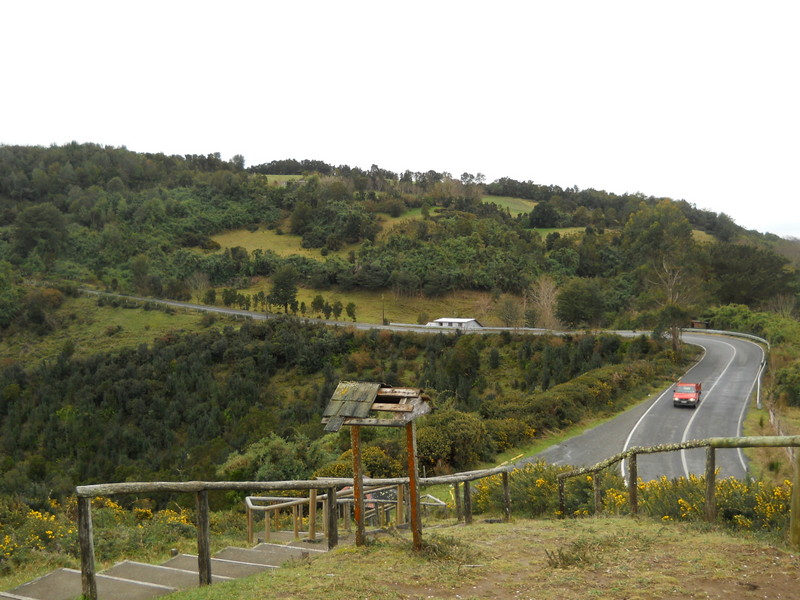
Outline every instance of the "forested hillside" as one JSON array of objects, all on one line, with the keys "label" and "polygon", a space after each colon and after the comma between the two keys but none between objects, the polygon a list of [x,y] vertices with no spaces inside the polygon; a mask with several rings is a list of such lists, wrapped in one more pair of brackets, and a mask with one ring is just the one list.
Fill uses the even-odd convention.
[{"label": "forested hillside", "polygon": [[[457,290],[487,290],[520,296],[526,311],[508,318],[531,325],[545,324],[554,315],[567,326],[625,323],[653,326],[676,306],[693,317],[712,304],[742,303],[754,307],[777,302],[797,293],[797,272],[769,248],[773,237],[747,233],[724,215],[701,211],[686,203],[633,195],[620,196],[594,190],[565,189],[503,179],[485,185],[482,175],[463,174],[457,179],[446,173],[392,173],[373,166],[369,171],[308,161],[281,161],[245,169],[242,156],[224,162],[218,155],[182,157],[134,153],[123,149],[74,144],[62,147],[0,147],[0,276],[4,284],[0,302],[0,327],[21,318],[23,326],[46,326],[47,300],[29,292],[23,281],[49,281],[185,300],[211,290],[245,288],[254,277],[268,277],[284,266],[298,285],[315,289],[368,289],[431,297]],[[219,248],[210,236],[230,229],[261,227],[301,237],[303,247],[321,249],[318,257],[280,255],[270,249]],[[536,203],[530,213],[515,215],[481,199],[487,193],[528,198]],[[286,181],[271,175],[276,171],[304,176]],[[391,219],[405,215],[392,228],[383,228]],[[221,293],[207,299],[221,302]],[[558,306],[552,289],[558,288]]]},{"label": "forested hillside", "polygon": [[[207,323],[205,332],[160,334],[137,346],[76,356],[68,343],[50,359],[32,364],[11,353],[0,358],[0,492],[23,495],[32,501],[67,492],[77,483],[143,478],[296,477],[347,470],[347,440],[320,437],[320,412],[338,380],[353,378],[424,387],[432,392],[439,410],[419,426],[419,448],[425,468],[444,470],[467,467],[542,433],[621,406],[629,391],[678,370],[683,357],[675,335],[670,346],[659,333],[675,332],[695,318],[722,323],[731,316],[763,311],[791,321],[796,314],[800,280],[781,239],[741,228],[725,215],[702,211],[684,201],[556,187],[507,179],[487,183],[482,175],[386,171],[288,159],[246,168],[244,157],[146,155],[87,143],[48,148],[0,146],[0,334],[8,340],[55,335],[65,325],[64,308],[82,287],[286,314],[262,323]],[[489,318],[502,325],[553,328],[618,328],[655,330],[655,336],[630,339],[588,333],[564,337],[405,335],[335,329],[304,323],[291,315],[345,315],[355,320],[362,309],[354,302],[327,305],[319,293],[330,289],[342,294],[368,291],[424,300],[477,291],[486,294]],[[402,445],[384,432],[372,434],[369,468],[375,475],[397,473]],[[304,252],[288,252],[274,244],[255,247],[219,244],[220,236],[240,231],[293,240]],[[784,355],[776,394],[791,398],[797,386],[794,350]],[[513,211],[485,198],[512,198],[531,210]],[[300,301],[299,289],[315,301]]]}]

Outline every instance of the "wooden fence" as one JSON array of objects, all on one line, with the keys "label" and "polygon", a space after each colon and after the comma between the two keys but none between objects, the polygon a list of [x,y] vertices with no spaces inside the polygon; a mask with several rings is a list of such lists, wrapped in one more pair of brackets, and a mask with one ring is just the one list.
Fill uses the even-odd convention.
[{"label": "wooden fence", "polygon": [[[82,595],[87,599],[97,600],[96,570],[91,512],[91,501],[94,497],[133,494],[170,493],[187,493],[196,496],[198,567],[200,585],[209,585],[211,581],[210,527],[208,495],[210,491],[284,491],[307,490],[314,496],[320,489],[327,498],[336,498],[338,487],[353,486],[353,479],[331,479],[267,482],[208,482],[202,481],[180,482],[142,482],[114,483],[78,486],[76,490],[78,509],[78,528],[81,557]],[[458,489],[459,484],[502,473],[506,492],[505,519],[510,518],[510,504],[508,490],[508,467],[499,467],[493,469],[474,471],[452,475],[419,479],[420,486],[452,484]],[[337,502],[326,502],[323,519],[329,549],[338,545],[338,511]],[[364,479],[365,486],[408,485],[408,477],[389,479]],[[472,515],[469,485],[463,485],[463,515],[465,523],[472,523]],[[291,503],[292,499],[286,498],[286,504]],[[297,503],[309,501],[300,498]]]},{"label": "wooden fence", "polygon": [[[633,447],[592,466],[577,469],[557,475],[559,491],[559,505],[561,516],[565,514],[565,485],[567,479],[592,473],[595,509],[596,515],[602,511],[601,483],[601,471],[622,461],[627,459],[627,484],[631,513],[638,514],[637,455],[676,451],[688,449],[706,448],[705,482],[705,517],[707,521],[714,521],[717,515],[716,502],[716,449],[748,448],[753,447],[800,447],[800,436],[757,436],[749,437],[712,438],[650,447]],[[790,513],[789,541],[794,548],[800,549],[800,452],[795,452]]]},{"label": "wooden fence", "polygon": [[[211,563],[208,496],[209,491],[275,491],[308,490],[312,498],[321,490],[327,498],[337,498],[337,488],[353,485],[353,479],[339,478],[323,478],[315,480],[267,482],[149,482],[101,484],[76,487],[83,596],[91,600],[97,600],[96,574],[91,511],[91,499],[98,496],[162,493],[190,493],[196,495],[198,560],[199,580],[201,585],[211,584]],[[596,513],[602,512],[601,471],[621,461],[627,460],[627,476],[630,507],[633,514],[638,512],[637,455],[706,447],[706,518],[713,521],[716,517],[716,478],[715,451],[719,448],[774,447],[800,447],[800,436],[761,437],[714,438],[650,447],[634,447],[594,465],[558,474],[559,500],[562,516],[565,511],[565,483],[568,478],[589,474],[593,475],[594,494]],[[503,516],[506,521],[510,519],[511,511],[509,475],[514,465],[444,476],[421,478],[419,487],[437,485],[453,485],[457,517],[467,524],[472,523],[471,486],[463,484],[498,474],[502,475],[504,505]],[[795,452],[795,469],[790,507],[790,544],[800,550],[800,452]],[[329,549],[338,545],[338,503],[329,501],[324,504],[323,519]],[[367,479],[363,483],[370,487],[408,485],[409,478]],[[286,506],[309,502],[307,498],[296,499],[282,498],[281,502]],[[247,530],[252,533],[252,521]]]}]

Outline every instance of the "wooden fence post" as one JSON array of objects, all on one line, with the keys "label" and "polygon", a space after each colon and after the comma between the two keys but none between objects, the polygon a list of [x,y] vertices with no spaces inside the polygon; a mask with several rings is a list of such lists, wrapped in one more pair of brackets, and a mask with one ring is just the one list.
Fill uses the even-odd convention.
[{"label": "wooden fence post", "polygon": [[790,513],[789,540],[792,547],[796,550],[800,550],[800,448],[795,448],[794,453],[794,471],[791,500],[790,501]]},{"label": "wooden fence post", "polygon": [[456,481],[453,485],[454,500],[455,504],[456,518],[457,522],[462,521],[463,517],[463,509],[461,497],[460,487],[460,483]]},{"label": "wooden fence post", "polygon": [[561,477],[558,481],[559,505],[559,518],[565,518],[566,507],[565,488],[565,479]]},{"label": "wooden fence post", "polygon": [[364,499],[363,486],[363,472],[361,458],[361,445],[360,426],[354,425],[350,427],[351,431],[351,443],[353,454],[353,474],[354,483],[353,487],[354,507],[355,533],[355,540],[356,546],[362,546],[366,544]]},{"label": "wooden fence post", "polygon": [[332,549],[338,545],[338,504],[336,498],[336,487],[329,487],[327,491],[327,508],[328,508],[326,516],[327,524],[327,528],[328,550]]},{"label": "wooden fence post", "polygon": [[97,592],[94,549],[93,542],[93,530],[91,516],[91,497],[78,497],[77,501],[78,515],[77,513],[79,541],[81,557],[81,572],[82,592],[83,596],[89,600],[98,600]]},{"label": "wooden fence post", "polygon": [[705,517],[708,522],[715,522],[717,513],[715,482],[716,471],[715,462],[715,448],[709,445],[706,449],[706,463],[705,476],[706,482]]},{"label": "wooden fence post", "polygon": [[502,474],[503,496],[504,502],[504,521],[508,522],[510,520],[511,512],[510,484],[510,477],[508,471],[503,471]]},{"label": "wooden fence post", "polygon": [[317,498],[317,490],[312,488],[309,492],[309,527],[308,536],[311,541],[316,541]]},{"label": "wooden fence post", "polygon": [[246,512],[247,520],[247,541],[249,545],[253,543],[254,534],[253,525],[254,525],[253,520],[254,516],[253,511],[248,504]]},{"label": "wooden fence post", "polygon": [[473,523],[471,501],[471,487],[469,481],[465,481],[463,486],[464,512],[464,521],[465,525],[469,525]]},{"label": "wooden fence post", "polygon": [[397,497],[396,516],[395,521],[397,526],[398,525],[405,523],[405,508],[404,487],[403,483],[396,486],[396,490]]},{"label": "wooden fence post", "polygon": [[328,518],[330,503],[327,494],[322,494],[326,497],[322,499],[323,520],[322,524],[323,528],[323,536],[327,537],[328,533],[329,520]]},{"label": "wooden fence post", "polygon": [[418,485],[418,468],[415,427],[415,422],[412,421],[406,424],[407,453],[408,457],[409,495],[409,501],[411,517],[410,520],[410,526],[412,531],[413,547],[416,552],[422,550],[422,526],[420,510],[420,497]]},{"label": "wooden fence post", "polygon": [[628,481],[629,501],[631,513],[634,515],[638,515],[638,476],[637,453],[632,453],[629,459],[628,468]]},{"label": "wooden fence post", "polygon": [[198,566],[199,576],[199,582],[201,586],[210,585],[212,580],[211,573],[210,530],[208,495],[208,490],[204,489],[196,493],[197,515]]},{"label": "wooden fence post", "polygon": [[592,475],[593,490],[595,510],[595,515],[598,515],[602,513],[603,506],[602,503],[602,492],[601,487],[602,479],[602,475],[599,470]]}]

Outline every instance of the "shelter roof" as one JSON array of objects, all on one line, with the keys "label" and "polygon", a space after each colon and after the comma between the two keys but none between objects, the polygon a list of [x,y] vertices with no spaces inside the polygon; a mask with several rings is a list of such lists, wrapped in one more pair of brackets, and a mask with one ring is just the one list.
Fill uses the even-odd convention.
[{"label": "shelter roof", "polygon": [[351,381],[342,381],[338,385],[323,413],[322,423],[326,424],[325,431],[332,432],[338,431],[343,425],[404,426],[418,417],[431,411],[430,399],[421,388],[392,387],[384,383]]}]

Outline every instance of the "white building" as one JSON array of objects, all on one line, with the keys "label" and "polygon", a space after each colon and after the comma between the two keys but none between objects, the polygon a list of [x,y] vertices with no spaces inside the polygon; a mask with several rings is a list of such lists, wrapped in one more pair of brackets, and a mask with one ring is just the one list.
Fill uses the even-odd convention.
[{"label": "white building", "polygon": [[425,327],[436,327],[462,329],[475,329],[483,327],[475,318],[459,318],[443,317],[427,323]]}]

